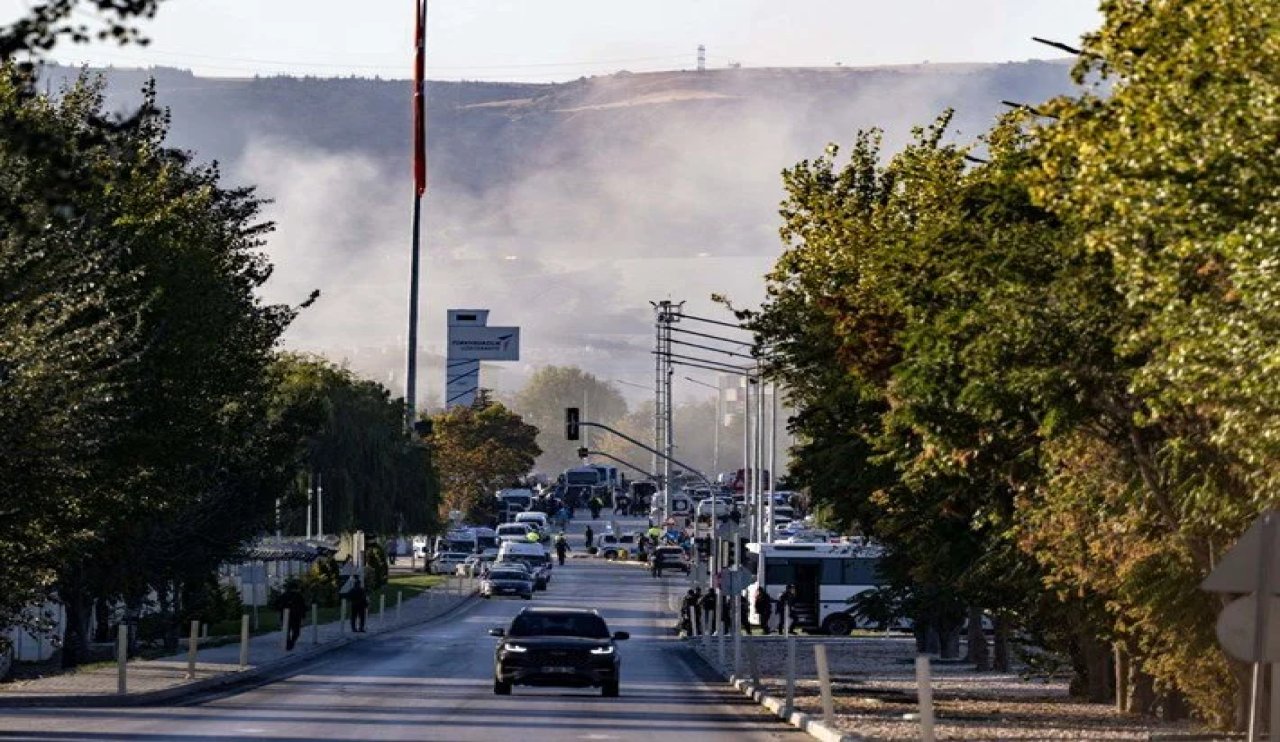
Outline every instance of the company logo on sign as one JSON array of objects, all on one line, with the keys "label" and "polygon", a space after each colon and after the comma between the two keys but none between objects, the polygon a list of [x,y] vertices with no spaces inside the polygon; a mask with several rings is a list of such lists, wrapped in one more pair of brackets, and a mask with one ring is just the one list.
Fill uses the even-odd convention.
[{"label": "company logo on sign", "polygon": [[449,358],[472,360],[508,361],[519,360],[519,329],[511,327],[450,327],[449,332]]}]

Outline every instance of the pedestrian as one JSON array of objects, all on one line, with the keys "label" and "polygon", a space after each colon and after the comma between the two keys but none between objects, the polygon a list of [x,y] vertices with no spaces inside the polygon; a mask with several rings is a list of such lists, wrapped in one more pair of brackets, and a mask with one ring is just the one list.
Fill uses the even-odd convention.
[{"label": "pedestrian", "polygon": [[590,511],[591,511],[593,520],[598,520],[600,516],[600,513],[603,508],[603,501],[597,496],[591,498],[588,504]]},{"label": "pedestrian", "polygon": [[584,536],[585,540],[585,547],[589,550],[593,547],[594,537],[594,532],[590,525],[588,525],[585,530]]},{"label": "pedestrian", "polygon": [[732,631],[732,602],[728,593],[721,593],[721,612],[721,619],[722,634],[729,635]]},{"label": "pedestrian", "polygon": [[699,606],[703,615],[703,624],[706,628],[709,634],[714,627],[714,620],[716,600],[716,594],[714,589],[709,588],[701,597]]},{"label": "pedestrian", "polygon": [[686,635],[691,636],[702,634],[701,607],[700,609],[701,593],[700,587],[694,587],[689,589],[682,601],[681,608]]},{"label": "pedestrian", "polygon": [[749,635],[751,633],[749,615],[749,605],[744,592],[739,592],[737,596],[740,623],[739,628],[741,633]]},{"label": "pedestrian", "polygon": [[563,533],[557,535],[554,546],[560,566],[563,566],[565,562],[566,554],[569,549],[568,543]]},{"label": "pedestrian", "polygon": [[[296,579],[289,579],[285,584],[283,593],[280,598],[280,606],[282,613],[282,625],[286,632],[286,649],[291,651],[299,638],[306,611],[306,603]],[[287,625],[284,619],[284,614],[287,610]]]},{"label": "pedestrian", "polygon": [[792,634],[793,613],[796,600],[796,593],[794,584],[788,584],[779,598],[777,602],[780,615],[780,633],[785,634]]},{"label": "pedestrian", "polygon": [[367,593],[359,577],[355,577],[352,589],[347,593],[351,606],[351,628],[354,633],[365,633],[368,607],[369,602]]},{"label": "pedestrian", "polygon": [[758,586],[755,597],[754,607],[759,619],[759,624],[764,635],[770,634],[770,621],[772,613],[773,602],[766,589],[762,586]]},{"label": "pedestrian", "polygon": [[662,577],[662,561],[655,550],[651,557],[651,574],[654,578],[658,578]]}]

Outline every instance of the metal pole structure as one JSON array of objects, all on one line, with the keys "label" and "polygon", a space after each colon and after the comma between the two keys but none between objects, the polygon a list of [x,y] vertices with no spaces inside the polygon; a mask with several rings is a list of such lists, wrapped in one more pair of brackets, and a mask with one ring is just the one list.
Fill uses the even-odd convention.
[{"label": "metal pole structure", "polygon": [[416,416],[416,392],[419,298],[421,251],[422,198],[426,185],[425,43],[427,2],[422,0],[421,4],[415,1],[415,40],[413,114],[414,137],[413,141],[414,181],[408,321],[407,356],[405,388],[405,406],[406,426],[411,429]]},{"label": "metal pole structure", "polygon": [[751,394],[751,378],[744,378],[742,383],[743,395],[743,463],[742,467],[743,477],[743,501],[744,515],[750,515],[751,479],[750,434],[751,420],[750,400]]},{"label": "metal pole structure", "polygon": [[771,543],[774,539],[775,523],[775,500],[777,473],[776,462],[777,440],[778,387],[776,382],[772,384],[771,411],[769,422],[769,446],[768,465],[770,473],[768,489],[768,525],[766,533],[767,541]]},{"label": "metal pole structure", "polygon": [[764,448],[765,436],[765,398],[768,388],[762,376],[760,367],[757,365],[758,390],[756,399],[757,407],[755,430],[755,455],[754,459],[757,472],[756,481],[757,524],[755,539],[758,543],[766,541],[767,516],[764,498],[765,494],[764,477],[770,475],[765,468]]},{"label": "metal pole structure", "polygon": [[316,538],[322,538],[324,534],[323,523],[323,485],[322,474],[317,473],[316,488],[317,519],[316,530]]},{"label": "metal pole structure", "polygon": [[[651,460],[651,471],[655,473],[659,471],[660,460],[657,452],[663,449],[663,435],[665,428],[662,422],[662,408],[664,397],[662,393],[662,384],[664,365],[661,324],[659,319],[655,319],[655,336],[654,415],[653,452]],[[654,303],[657,318],[661,318],[661,309]]]},{"label": "metal pole structure", "polygon": [[307,499],[306,516],[305,537],[308,542],[312,537],[313,513],[313,507],[315,496],[315,484],[312,471],[308,471],[307,476]]}]

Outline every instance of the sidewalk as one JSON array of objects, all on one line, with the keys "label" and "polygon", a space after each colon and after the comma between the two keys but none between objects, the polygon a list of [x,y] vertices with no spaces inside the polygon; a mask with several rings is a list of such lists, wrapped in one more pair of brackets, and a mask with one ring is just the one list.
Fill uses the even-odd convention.
[{"label": "sidewalk", "polygon": [[388,605],[385,617],[371,611],[367,624],[367,634],[352,634],[349,624],[335,621],[313,627],[308,620],[293,651],[285,651],[281,630],[250,637],[248,663],[243,669],[239,666],[240,646],[238,639],[224,645],[201,648],[198,652],[195,678],[188,678],[188,656],[186,651],[156,660],[130,660],[127,664],[127,694],[118,694],[118,667],[114,662],[92,665],[78,671],[42,678],[0,685],[0,707],[43,705],[122,705],[163,700],[251,678],[281,667],[301,662],[361,639],[434,619],[459,607],[474,596],[474,587],[460,597],[455,591],[441,588],[429,590],[403,603],[397,622],[395,605]]}]

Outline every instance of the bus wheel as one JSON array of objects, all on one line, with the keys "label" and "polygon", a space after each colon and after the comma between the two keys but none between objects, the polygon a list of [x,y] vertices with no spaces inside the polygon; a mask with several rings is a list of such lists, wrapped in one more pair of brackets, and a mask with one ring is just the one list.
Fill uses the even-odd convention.
[{"label": "bus wheel", "polygon": [[854,627],[854,622],[852,618],[846,614],[835,614],[830,616],[824,621],[822,626],[824,633],[834,636],[848,636],[852,631]]}]

